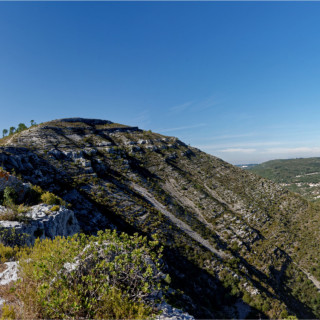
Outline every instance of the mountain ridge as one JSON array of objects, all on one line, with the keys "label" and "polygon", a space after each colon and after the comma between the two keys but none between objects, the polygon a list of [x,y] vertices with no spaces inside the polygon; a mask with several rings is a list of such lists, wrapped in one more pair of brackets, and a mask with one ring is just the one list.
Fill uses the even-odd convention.
[{"label": "mountain ridge", "polygon": [[[313,247],[317,240],[316,225],[308,229],[308,219],[317,219],[319,211],[305,200],[272,182],[229,164],[220,159],[188,146],[178,139],[105,120],[76,118],[69,118],[46,122],[0,140],[0,164],[7,171],[14,171],[24,180],[57,194],[71,205],[84,232],[92,233],[105,228],[114,228],[131,233],[137,232],[150,237],[157,236],[165,248],[164,257],[174,290],[182,293],[169,298],[194,316],[201,318],[238,318],[241,308],[247,308],[247,317],[284,317],[289,314],[307,318],[320,316],[320,297],[317,287],[307,276],[309,272],[318,281],[317,249]],[[304,237],[308,232],[316,236],[309,243]],[[313,249],[311,253],[306,252],[308,247]]]}]

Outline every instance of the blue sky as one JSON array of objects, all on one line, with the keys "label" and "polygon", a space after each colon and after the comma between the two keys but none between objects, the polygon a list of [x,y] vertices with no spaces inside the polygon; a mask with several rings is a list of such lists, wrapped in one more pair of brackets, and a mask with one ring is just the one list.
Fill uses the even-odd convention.
[{"label": "blue sky", "polygon": [[0,130],[22,122],[28,124],[34,119],[37,123],[65,117],[85,117],[106,119],[177,137],[185,142],[234,164],[263,162],[269,159],[320,156],[320,2],[0,2]]}]

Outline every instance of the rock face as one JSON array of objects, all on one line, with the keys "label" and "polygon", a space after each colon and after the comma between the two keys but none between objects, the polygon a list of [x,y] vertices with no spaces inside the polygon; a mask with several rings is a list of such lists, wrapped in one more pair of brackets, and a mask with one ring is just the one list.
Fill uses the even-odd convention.
[{"label": "rock face", "polygon": [[301,318],[320,318],[320,308],[316,301],[320,301],[320,293],[302,270],[319,280],[320,276],[318,269],[320,221],[318,211],[308,202],[278,185],[234,166],[185,144],[178,139],[103,120],[72,118],[52,121],[36,126],[3,140],[0,144],[0,162],[7,172],[13,170],[22,177],[23,181],[38,185],[44,190],[55,193],[71,204],[81,229],[88,233],[94,233],[100,229],[113,228],[130,233],[136,232],[158,238],[165,248],[163,259],[172,280],[172,288],[177,292],[185,292],[174,298],[188,312],[198,318],[227,318],[240,317],[239,305],[248,312],[247,317],[256,318],[260,316],[277,318],[292,313]]},{"label": "rock face", "polygon": [[[53,206],[44,204],[40,204],[32,207],[25,215],[28,220],[27,222],[9,221],[0,221],[0,228],[9,229],[15,229],[17,233],[29,235],[26,239],[27,244],[33,244],[36,238],[50,238],[52,239],[57,236],[63,236],[67,237],[79,232],[80,230],[79,224],[75,216],[73,211],[69,210],[62,206],[56,211],[51,211]],[[7,211],[5,207],[0,206],[0,211]]]},{"label": "rock face", "polygon": [[57,120],[57,121],[69,123],[82,123],[93,126],[97,125],[101,125],[112,124],[112,122],[107,120],[96,119],[78,118],[63,118],[65,119],[61,119]]},{"label": "rock face", "polygon": [[6,187],[11,187],[15,189],[19,200],[23,199],[24,196],[26,192],[29,188],[28,184],[23,183],[16,177],[6,172],[1,169],[0,170],[0,192],[3,192]]}]

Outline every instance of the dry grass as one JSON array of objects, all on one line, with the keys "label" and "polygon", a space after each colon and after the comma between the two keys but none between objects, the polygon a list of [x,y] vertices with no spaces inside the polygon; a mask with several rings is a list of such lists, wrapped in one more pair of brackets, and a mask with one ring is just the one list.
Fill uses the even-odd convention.
[{"label": "dry grass", "polygon": [[[19,319],[26,318],[26,317],[22,312],[22,305],[21,301],[17,298],[15,291],[16,289],[15,287],[16,283],[12,281],[9,284],[0,286],[0,297],[5,300],[5,305],[14,310],[15,318]],[[2,320],[3,315],[4,317],[2,307],[0,310],[0,316]],[[1,268],[6,267],[4,264],[1,264]]]},{"label": "dry grass", "polygon": [[7,210],[0,213],[0,220],[5,221],[27,221],[28,219],[25,215],[25,213],[27,213],[29,209],[29,207],[22,205],[24,204],[16,205],[12,204],[14,205],[7,206]]},{"label": "dry grass", "polygon": [[[0,285],[0,298],[5,300],[6,309],[12,309],[13,311],[14,317],[3,314],[2,308],[0,308],[0,319],[4,319],[3,318],[7,319],[13,318],[18,319],[34,319],[39,318],[37,313],[32,310],[26,310],[23,306],[22,301],[18,299],[17,294],[17,284],[14,280],[6,285]],[[7,267],[4,263],[0,263],[0,272],[5,271]],[[31,297],[32,296],[30,291],[29,293]]]},{"label": "dry grass", "polygon": [[1,263],[0,266],[0,273],[4,272],[7,268],[7,265],[5,263]]}]

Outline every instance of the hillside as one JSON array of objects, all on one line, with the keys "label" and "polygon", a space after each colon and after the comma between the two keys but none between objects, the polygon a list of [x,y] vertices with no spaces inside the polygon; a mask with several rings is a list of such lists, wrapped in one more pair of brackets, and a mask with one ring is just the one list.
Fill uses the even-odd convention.
[{"label": "hillside", "polygon": [[220,159],[188,146],[178,139],[103,120],[73,118],[52,121],[38,125],[0,140],[0,163],[4,170],[15,173],[22,180],[58,195],[68,203],[75,214],[82,231],[88,234],[94,234],[99,230],[110,228],[132,234],[136,232],[151,239],[156,237],[164,247],[163,259],[172,281],[167,299],[174,305],[183,309],[198,318],[254,318],[261,317],[280,318],[292,314],[302,318],[320,318],[320,303],[319,282],[320,278],[319,251],[319,208],[277,184],[229,164]]},{"label": "hillside", "polygon": [[300,194],[308,200],[316,200],[320,198],[320,158],[297,158],[299,159],[276,160],[269,161],[255,166],[246,168],[247,169],[263,177],[278,183],[292,191]]}]

